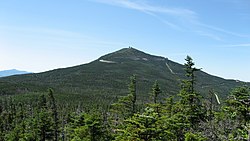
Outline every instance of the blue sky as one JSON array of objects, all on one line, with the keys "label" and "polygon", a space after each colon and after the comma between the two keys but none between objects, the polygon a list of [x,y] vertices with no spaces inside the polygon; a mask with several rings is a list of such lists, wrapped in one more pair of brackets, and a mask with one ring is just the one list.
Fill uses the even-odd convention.
[{"label": "blue sky", "polygon": [[58,68],[67,67],[87,63],[96,59],[102,55],[130,46],[149,53],[166,57],[172,60],[180,63],[184,63],[184,59],[188,54],[194,59],[196,66],[211,74],[229,79],[237,79],[245,81],[250,81],[250,27],[250,0],[175,0],[0,0],[0,70],[13,69],[17,69],[35,72],[40,72]]}]

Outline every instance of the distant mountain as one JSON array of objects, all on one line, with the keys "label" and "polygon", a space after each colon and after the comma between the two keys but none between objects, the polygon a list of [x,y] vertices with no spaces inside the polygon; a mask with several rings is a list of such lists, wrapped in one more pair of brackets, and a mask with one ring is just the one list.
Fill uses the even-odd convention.
[{"label": "distant mountain", "polygon": [[0,77],[4,77],[13,75],[17,75],[30,73],[31,72],[22,71],[14,69],[9,69],[11,70],[6,70],[0,71]]},{"label": "distant mountain", "polygon": [[[0,78],[0,94],[13,94],[27,92],[45,92],[49,87],[54,89],[62,97],[68,99],[69,97],[79,101],[81,99],[88,102],[108,102],[115,100],[119,96],[126,95],[128,91],[127,87],[129,82],[129,77],[136,73],[137,79],[137,90],[139,99],[143,102],[149,100],[149,95],[153,83],[157,80],[163,92],[161,97],[166,97],[172,95],[176,95],[180,89],[181,80],[186,78],[185,76],[184,65],[172,61],[167,58],[148,54],[133,48],[125,48],[118,51],[105,55],[90,63],[72,67],[53,70],[41,73],[29,74]],[[218,77],[210,75],[202,71],[195,73],[197,79],[196,88],[203,96],[208,96],[210,90],[217,92],[220,98],[225,98],[234,87],[244,84],[249,85],[249,83],[233,80],[228,80]]]}]

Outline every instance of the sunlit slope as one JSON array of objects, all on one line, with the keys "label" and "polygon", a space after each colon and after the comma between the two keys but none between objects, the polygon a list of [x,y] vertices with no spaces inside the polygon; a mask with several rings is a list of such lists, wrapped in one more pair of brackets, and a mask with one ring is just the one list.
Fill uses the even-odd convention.
[{"label": "sunlit slope", "polygon": [[[35,74],[29,74],[17,76],[13,76],[0,79],[0,91],[2,95],[11,94],[18,94],[33,91],[46,91],[49,87],[62,94],[80,94],[83,96],[97,97],[110,99],[127,94],[127,86],[129,82],[129,77],[135,73],[137,77],[137,87],[139,98],[144,101],[149,99],[149,93],[154,82],[156,79],[158,81],[163,92],[163,97],[170,95],[175,95],[179,92],[181,80],[185,78],[184,66],[163,57],[154,56],[132,48],[125,48],[118,51],[105,55],[90,63],[72,67],[53,70],[51,71]],[[220,97],[225,97],[231,89],[244,83],[233,80],[228,80],[213,76],[201,71],[196,73],[197,82],[196,83],[196,90],[200,92],[205,96],[208,95],[208,91],[211,90],[217,92]]]}]

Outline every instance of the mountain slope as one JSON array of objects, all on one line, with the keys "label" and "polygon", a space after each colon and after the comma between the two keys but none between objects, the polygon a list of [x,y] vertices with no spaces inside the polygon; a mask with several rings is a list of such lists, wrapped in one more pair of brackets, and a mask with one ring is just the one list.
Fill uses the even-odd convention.
[{"label": "mountain slope", "polygon": [[[105,55],[94,61],[88,64],[81,65],[68,68],[58,69],[46,72],[35,74],[28,74],[17,76],[13,76],[2,78],[0,80],[0,94],[13,94],[34,91],[45,91],[50,87],[54,88],[57,92],[68,96],[70,94],[75,94],[88,100],[101,101],[112,101],[118,96],[127,95],[127,85],[129,82],[129,77],[135,73],[137,76],[137,86],[139,98],[140,100],[145,101],[149,99],[149,93],[155,80],[159,82],[160,86],[163,91],[162,97],[165,97],[169,95],[175,95],[179,92],[180,81],[185,78],[184,66],[162,57],[150,55],[133,48],[125,48],[115,52]],[[201,71],[196,73],[197,78],[196,89],[200,91],[203,95],[207,95],[208,91],[212,89],[217,92],[220,97],[225,97],[231,89],[242,84],[243,83],[233,80],[227,80],[207,74],[207,73]]]}]

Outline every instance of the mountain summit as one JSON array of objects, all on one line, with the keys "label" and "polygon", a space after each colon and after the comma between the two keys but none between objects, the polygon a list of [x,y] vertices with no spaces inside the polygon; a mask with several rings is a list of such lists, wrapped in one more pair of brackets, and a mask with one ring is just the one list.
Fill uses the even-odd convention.
[{"label": "mountain summit", "polygon": [[126,60],[136,60],[134,61],[142,60],[146,61],[151,60],[164,60],[165,58],[158,56],[154,56],[143,52],[134,48],[130,47],[128,48],[124,48],[120,50],[106,55],[101,57],[101,59],[105,59],[110,60],[112,59],[117,61]]},{"label": "mountain summit", "polygon": [[[30,91],[45,91],[49,88],[53,88],[57,92],[65,95],[74,94],[74,96],[83,97],[86,99],[96,101],[100,100],[100,103],[104,101],[109,102],[113,100],[118,96],[126,95],[128,91],[126,86],[129,82],[129,77],[136,73],[137,79],[137,90],[139,99],[145,101],[149,99],[149,94],[151,91],[151,87],[154,83],[157,80],[163,92],[161,96],[165,97],[171,95],[175,95],[179,92],[181,80],[186,78],[185,76],[184,65],[179,64],[163,57],[151,55],[130,47],[131,48],[125,48],[115,52],[105,55],[90,63],[72,67],[54,70],[46,72],[34,74],[28,74],[17,76],[13,76],[2,78],[0,80],[0,87],[4,88],[5,85],[11,86],[12,90],[5,89],[5,91],[0,91],[0,94],[8,94],[23,93],[21,90]],[[231,89],[242,84],[243,83],[233,80],[228,80],[210,75],[202,71],[195,73],[197,80],[195,89],[206,96],[211,89],[218,93],[219,97],[226,97]]]}]

